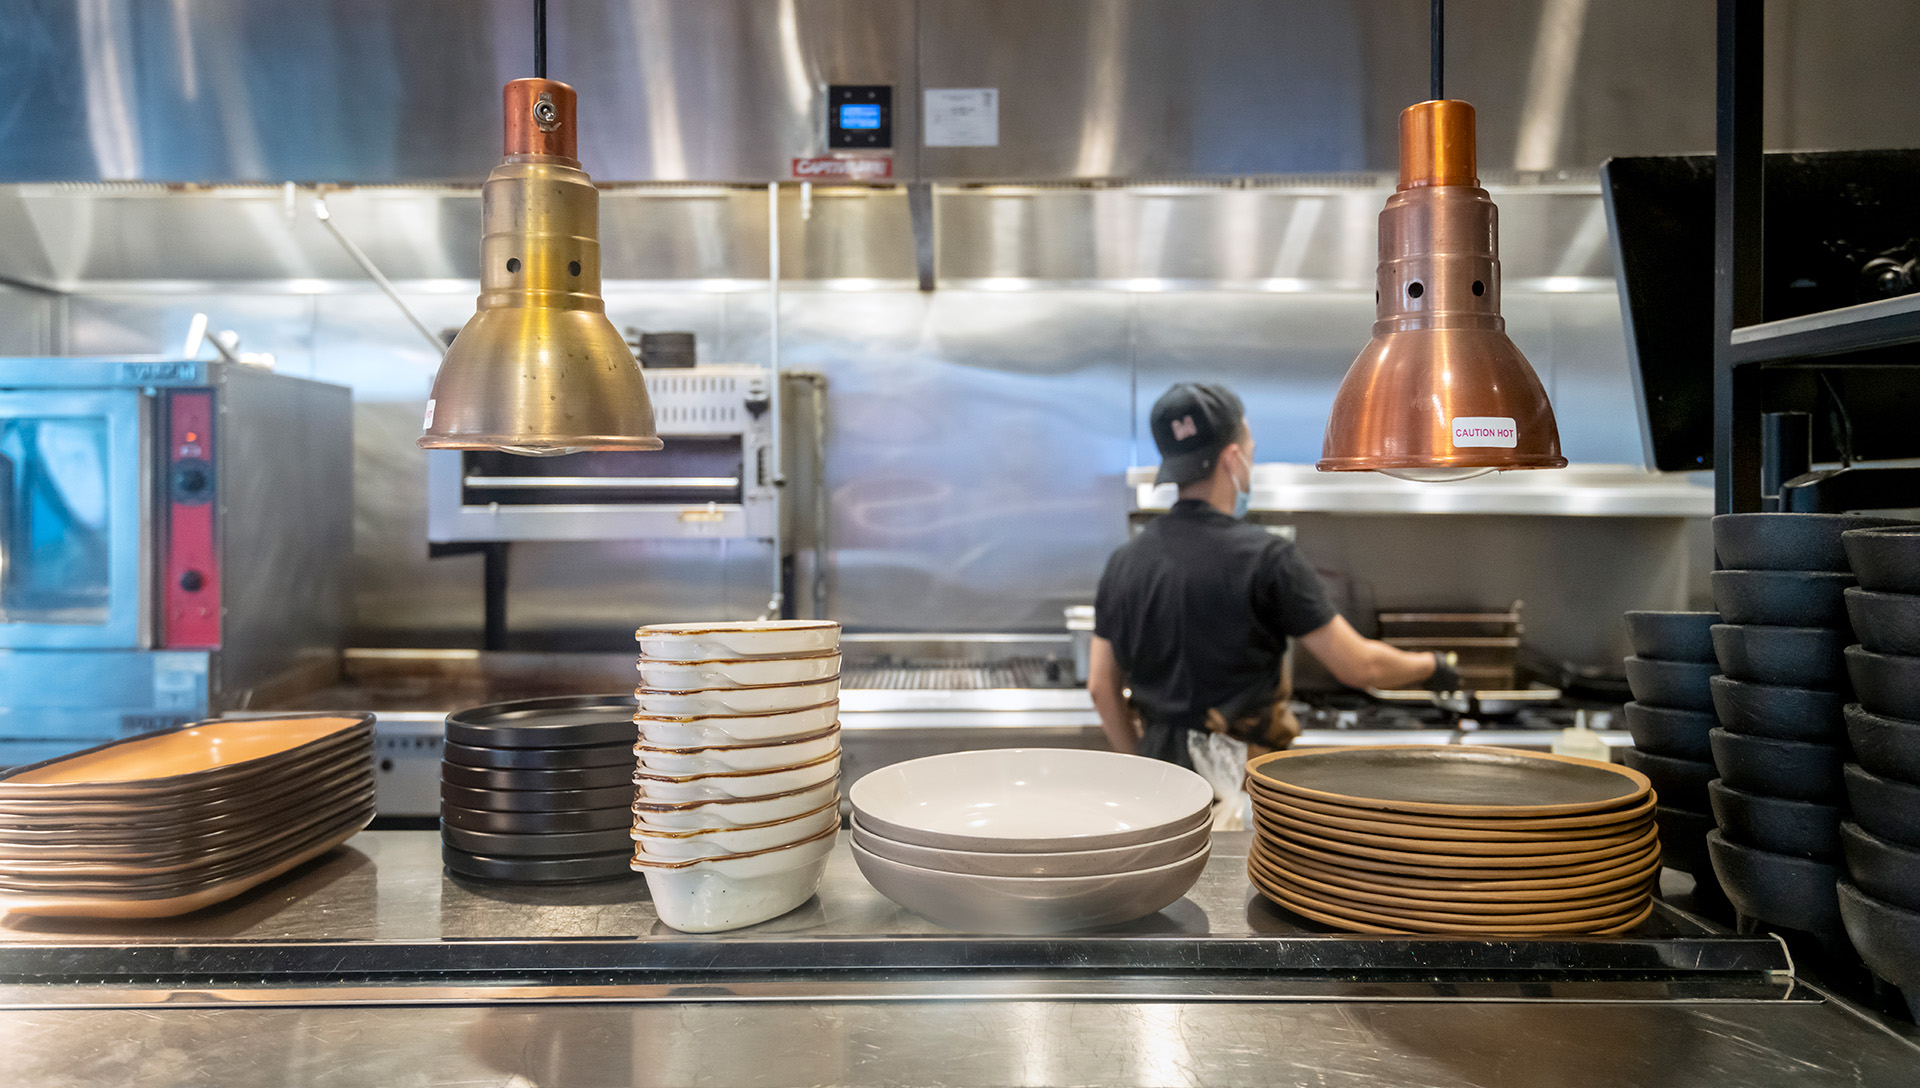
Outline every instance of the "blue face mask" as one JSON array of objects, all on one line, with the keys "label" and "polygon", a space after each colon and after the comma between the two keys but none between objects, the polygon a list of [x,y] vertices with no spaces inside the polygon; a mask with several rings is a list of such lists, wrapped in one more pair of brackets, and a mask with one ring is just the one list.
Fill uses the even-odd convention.
[{"label": "blue face mask", "polygon": [[1239,480],[1235,478],[1235,501],[1233,515],[1236,519],[1244,519],[1250,509],[1251,494],[1250,487],[1251,483],[1250,476],[1243,488]]}]

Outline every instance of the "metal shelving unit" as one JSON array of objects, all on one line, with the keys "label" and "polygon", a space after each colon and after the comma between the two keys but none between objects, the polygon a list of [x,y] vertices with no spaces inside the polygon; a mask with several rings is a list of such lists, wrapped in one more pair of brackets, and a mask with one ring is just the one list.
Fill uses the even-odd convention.
[{"label": "metal shelving unit", "polygon": [[1762,142],[1764,33],[1764,0],[1718,0],[1714,416],[1715,507],[1720,514],[1761,509],[1761,371],[1776,367],[1920,366],[1920,353],[1894,356],[1884,349],[1920,343],[1920,295],[1910,295],[1775,321],[1762,320],[1764,206]]}]

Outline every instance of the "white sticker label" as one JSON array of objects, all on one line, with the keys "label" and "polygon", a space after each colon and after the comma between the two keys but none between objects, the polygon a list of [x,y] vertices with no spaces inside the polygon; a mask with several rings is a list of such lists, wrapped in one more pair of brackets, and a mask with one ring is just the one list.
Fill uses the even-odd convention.
[{"label": "white sticker label", "polygon": [[1511,417],[1455,417],[1452,421],[1452,444],[1455,448],[1484,447],[1513,448],[1517,446],[1517,425]]},{"label": "white sticker label", "polygon": [[924,91],[924,145],[931,147],[993,147],[998,145],[998,88],[973,88],[969,89],[928,89]]},{"label": "white sticker label", "polygon": [[430,398],[426,405],[423,425],[423,429],[430,429],[434,423],[436,401]]}]

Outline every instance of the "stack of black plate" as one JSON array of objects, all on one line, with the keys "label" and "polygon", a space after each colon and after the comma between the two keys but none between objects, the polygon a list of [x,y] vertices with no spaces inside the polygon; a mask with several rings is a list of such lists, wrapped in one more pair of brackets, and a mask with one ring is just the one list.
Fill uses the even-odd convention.
[{"label": "stack of black plate", "polygon": [[1625,705],[1624,716],[1636,746],[1623,754],[1623,761],[1652,781],[1659,805],[1656,811],[1665,866],[1694,875],[1700,892],[1712,894],[1716,888],[1705,839],[1715,825],[1707,801],[1707,783],[1716,775],[1707,738],[1715,723],[1708,680],[1718,672],[1709,631],[1721,618],[1713,612],[1632,611],[1625,614],[1634,655],[1626,660],[1627,675],[1635,700]]},{"label": "stack of black plate", "polygon": [[464,709],[448,716],[442,768],[441,817],[444,862],[450,873],[487,880],[520,883],[555,883],[629,877],[631,808],[634,798],[634,699],[617,694],[524,700]]},{"label": "stack of black plate", "polygon": [[1846,742],[1841,709],[1850,697],[1843,649],[1853,639],[1842,594],[1854,583],[1840,539],[1843,531],[1902,522],[1890,518],[1840,514],[1754,513],[1717,516],[1712,525],[1720,569],[1711,574],[1716,603],[1727,623],[1713,628],[1714,649],[1724,675],[1712,681],[1719,726],[1709,737],[1720,780],[1709,789],[1719,829],[1709,841],[1713,862],[1727,895],[1741,915],[1750,921],[1836,939],[1842,930],[1837,898]]},{"label": "stack of black plate", "polygon": [[1847,933],[1873,973],[1901,988],[1916,1018],[1920,1020],[1920,527],[1848,531],[1842,540],[1860,586],[1846,590],[1846,607],[1860,643],[1845,649],[1847,665],[1859,701],[1843,708],[1854,760],[1842,769],[1852,820],[1840,825],[1841,846],[1851,882],[1840,885],[1839,905]]}]

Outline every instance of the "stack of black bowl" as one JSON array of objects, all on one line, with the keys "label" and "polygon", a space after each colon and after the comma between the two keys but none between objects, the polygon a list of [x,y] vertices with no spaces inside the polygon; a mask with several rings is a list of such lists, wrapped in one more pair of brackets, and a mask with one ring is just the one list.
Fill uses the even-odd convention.
[{"label": "stack of black bowl", "polygon": [[1845,721],[1855,760],[1843,768],[1852,819],[1840,826],[1841,843],[1851,882],[1840,885],[1839,904],[1847,932],[1870,971],[1901,989],[1916,1019],[1920,1021],[1920,527],[1848,531],[1842,540],[1860,586],[1846,590],[1846,604],[1859,644],[1846,648],[1846,664],[1859,700],[1844,707]]},{"label": "stack of black bowl", "polygon": [[441,792],[442,857],[448,871],[462,876],[509,883],[559,883],[632,877],[630,829],[634,796],[634,698],[622,694],[534,699],[488,705],[455,712],[447,717]]},{"label": "stack of black bowl", "polygon": [[1707,853],[1706,836],[1716,826],[1708,807],[1707,786],[1715,774],[1708,737],[1715,724],[1708,681],[1718,672],[1709,630],[1720,618],[1713,612],[1629,611],[1626,615],[1630,642],[1635,652],[1625,663],[1630,688],[1636,698],[1624,707],[1625,722],[1636,746],[1622,754],[1625,763],[1651,780],[1658,798],[1657,814],[1664,866],[1694,875],[1697,892],[1712,895],[1717,888]]},{"label": "stack of black bowl", "polygon": [[1708,839],[1712,861],[1724,890],[1745,924],[1806,932],[1834,951],[1845,949],[1836,891],[1844,801],[1841,770],[1847,754],[1842,707],[1850,699],[1843,648],[1852,641],[1843,594],[1854,582],[1840,538],[1844,531],[1899,522],[1888,518],[1838,514],[1756,513],[1717,516],[1713,521],[1715,551],[1721,568],[1711,575],[1716,604],[1726,622],[1711,632],[1722,675],[1711,683],[1719,725],[1709,736],[1719,779],[1709,790],[1719,829]]}]

